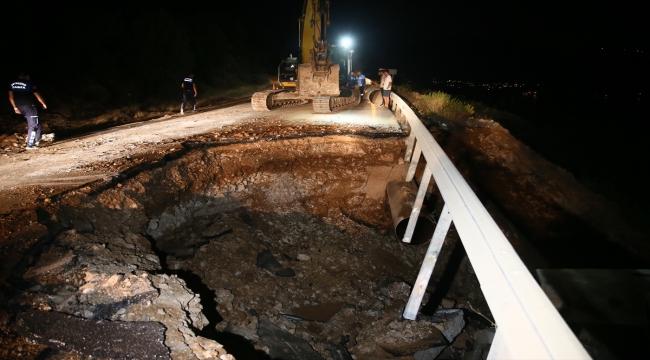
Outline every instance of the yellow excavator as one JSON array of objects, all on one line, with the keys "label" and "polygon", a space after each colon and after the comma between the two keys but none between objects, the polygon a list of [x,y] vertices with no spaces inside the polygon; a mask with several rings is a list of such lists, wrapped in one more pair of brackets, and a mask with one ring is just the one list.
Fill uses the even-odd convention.
[{"label": "yellow excavator", "polygon": [[[316,113],[329,113],[358,105],[361,99],[358,89],[353,89],[341,91],[339,85],[339,76],[340,66],[332,62],[330,58],[330,47],[326,37],[326,29],[329,24],[329,0],[305,0],[303,8],[303,16],[299,19],[301,40],[301,59],[290,57],[281,63],[278,70],[278,80],[283,88],[259,92],[253,95],[251,101],[253,109],[257,111],[269,111],[275,109],[305,104],[313,99],[313,108]],[[293,74],[296,76],[291,80]]]}]

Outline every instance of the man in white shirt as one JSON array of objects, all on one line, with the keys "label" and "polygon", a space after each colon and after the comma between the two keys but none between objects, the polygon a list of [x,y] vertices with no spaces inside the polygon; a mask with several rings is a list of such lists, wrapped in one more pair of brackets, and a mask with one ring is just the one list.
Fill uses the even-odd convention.
[{"label": "man in white shirt", "polygon": [[383,100],[383,104],[379,106],[389,108],[390,95],[392,87],[392,77],[385,68],[382,72],[384,76],[381,84]]}]

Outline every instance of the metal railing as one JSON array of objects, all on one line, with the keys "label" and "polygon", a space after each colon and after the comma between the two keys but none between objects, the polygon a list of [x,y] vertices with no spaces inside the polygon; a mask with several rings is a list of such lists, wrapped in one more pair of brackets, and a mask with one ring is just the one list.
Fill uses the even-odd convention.
[{"label": "metal railing", "polygon": [[404,318],[415,320],[431,275],[449,227],[453,221],[481,286],[484,295],[497,324],[497,330],[487,359],[591,359],[588,354],[528,270],[500,229],[459,172],[431,134],[409,106],[397,94],[391,93],[391,109],[398,118],[405,118],[411,130],[407,142],[405,161],[411,161],[406,180],[411,181],[422,156],[426,165],[403,241],[410,242],[429,182],[434,178],[445,204],[415,284],[404,312]]}]

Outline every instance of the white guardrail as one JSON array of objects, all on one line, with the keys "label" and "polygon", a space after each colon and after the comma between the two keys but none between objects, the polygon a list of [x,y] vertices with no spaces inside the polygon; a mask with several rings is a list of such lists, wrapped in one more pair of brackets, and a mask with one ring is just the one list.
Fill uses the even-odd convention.
[{"label": "white guardrail", "polygon": [[404,116],[411,128],[405,159],[411,163],[406,181],[412,181],[418,163],[423,154],[426,165],[417,196],[403,241],[409,242],[430,180],[432,175],[445,202],[443,210],[404,313],[405,318],[415,320],[444,239],[450,226],[453,221],[479,281],[484,295],[496,322],[497,330],[487,359],[591,359],[587,352],[537,283],[500,229],[446,154],[409,106],[397,94],[391,93],[391,109],[399,117]]}]

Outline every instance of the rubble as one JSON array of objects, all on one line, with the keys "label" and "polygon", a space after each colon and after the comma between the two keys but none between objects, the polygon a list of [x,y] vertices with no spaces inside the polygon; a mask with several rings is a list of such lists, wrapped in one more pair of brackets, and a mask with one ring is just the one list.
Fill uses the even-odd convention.
[{"label": "rubble", "polygon": [[462,330],[465,326],[464,315],[462,310],[456,309],[447,309],[438,311],[430,318],[426,319],[433,322],[435,327],[441,331],[445,336],[447,340],[451,343]]},{"label": "rubble", "polygon": [[[262,358],[285,348],[260,336],[260,327],[278,329],[277,339],[299,339],[322,357],[338,359],[370,358],[416,358],[483,359],[488,353],[494,328],[471,265],[465,257],[450,284],[441,281],[443,275],[434,272],[417,322],[404,321],[401,315],[424,250],[394,242],[385,205],[385,183],[402,178],[404,134],[394,121],[370,125],[349,123],[336,114],[318,123],[306,124],[303,118],[287,121],[276,113],[251,115],[247,105],[182,118],[170,117],[145,123],[147,131],[133,127],[102,134],[42,144],[40,150],[28,154],[23,147],[24,134],[0,135],[2,195],[0,223],[0,248],[5,256],[1,261],[0,358],[34,358],[54,350],[41,340],[30,340],[16,333],[16,320],[32,309],[43,315],[75,316],[80,321],[164,324],[166,347],[173,359],[229,358],[231,349],[243,358]],[[561,264],[600,264],[604,260],[628,266],[641,263],[625,252],[595,251],[602,255],[585,257],[565,249],[611,249],[602,245],[607,239],[639,257],[647,257],[646,242],[621,220],[611,203],[584,188],[569,173],[545,161],[497,124],[481,119],[451,130],[430,128],[437,140],[474,188],[529,267],[540,268],[553,258]],[[274,260],[273,266],[256,266],[257,255],[266,250]],[[527,235],[543,253],[529,253],[524,246]],[[53,354],[61,358],[83,358],[76,350]],[[587,240],[570,247],[554,246],[576,238]],[[426,333],[415,334],[407,325]]]},{"label": "rubble", "polygon": [[31,310],[25,313],[19,314],[16,324],[16,332],[35,342],[46,341],[47,345],[55,349],[76,352],[90,358],[134,358],[146,360],[151,359],[170,359],[169,349],[163,345],[165,326],[155,322],[125,322],[91,321],[55,312],[44,312]]},{"label": "rubble", "polygon": [[344,304],[343,302],[331,302],[329,303],[324,303],[311,306],[304,306],[296,308],[290,310],[285,314],[281,314],[284,315],[292,316],[302,320],[315,321],[326,323],[337,313],[338,313]]},{"label": "rubble", "polygon": [[[13,302],[47,313],[67,314],[83,321],[159,324],[165,328],[163,344],[172,359],[213,359],[271,357],[304,359],[423,356],[430,356],[439,348],[447,348],[462,325],[462,311],[438,313],[438,324],[425,317],[415,322],[404,320],[401,316],[426,248],[399,244],[388,231],[391,225],[380,184],[403,176],[407,165],[386,156],[370,157],[366,154],[401,153],[401,139],[366,139],[362,137],[332,136],[323,138],[286,140],[274,143],[239,144],[191,151],[182,157],[139,173],[113,187],[80,189],[64,195],[48,205],[50,240],[20,278],[27,283]],[[462,284],[473,293],[481,293],[475,277],[469,277]],[[461,305],[471,299],[453,296]],[[476,307],[484,306],[480,300],[473,302]]]}]

